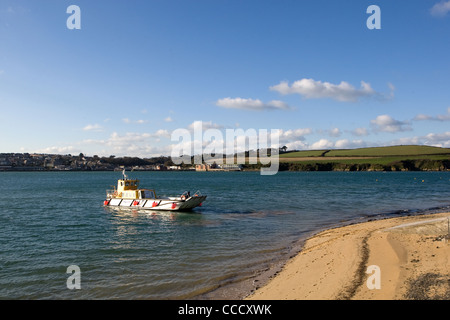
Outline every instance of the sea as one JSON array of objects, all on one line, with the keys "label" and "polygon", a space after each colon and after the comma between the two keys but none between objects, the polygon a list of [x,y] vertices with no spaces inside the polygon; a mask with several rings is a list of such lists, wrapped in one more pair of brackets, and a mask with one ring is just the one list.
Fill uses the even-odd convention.
[{"label": "sea", "polygon": [[158,195],[179,195],[185,191],[199,191],[208,197],[202,206],[190,212],[175,212],[141,211],[128,209],[116,210],[103,207],[107,189],[111,189],[121,177],[121,172],[0,172],[0,299],[134,299],[168,300],[173,299],[241,299],[264,280],[264,275],[282,266],[284,262],[300,250],[304,239],[324,229],[381,218],[450,211],[450,172],[280,172],[272,176],[262,175],[258,172],[154,172],[128,172],[129,177],[139,179],[141,187],[154,189]]}]

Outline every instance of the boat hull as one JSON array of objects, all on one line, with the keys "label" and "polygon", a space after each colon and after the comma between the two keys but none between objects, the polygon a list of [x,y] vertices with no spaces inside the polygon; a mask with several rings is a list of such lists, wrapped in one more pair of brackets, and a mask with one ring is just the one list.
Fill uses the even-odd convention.
[{"label": "boat hull", "polygon": [[187,211],[191,210],[196,207],[201,206],[202,202],[206,199],[206,196],[194,196],[186,199],[176,198],[150,199],[133,199],[111,198],[107,198],[104,202],[104,206],[108,207],[130,209],[149,210],[160,211]]}]

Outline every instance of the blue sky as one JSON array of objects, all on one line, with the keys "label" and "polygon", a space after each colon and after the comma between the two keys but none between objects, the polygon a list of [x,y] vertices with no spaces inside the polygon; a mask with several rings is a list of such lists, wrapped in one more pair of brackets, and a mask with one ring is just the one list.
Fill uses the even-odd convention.
[{"label": "blue sky", "polygon": [[[204,129],[280,129],[280,143],[291,149],[347,148],[404,144],[422,144],[450,147],[450,1],[430,0],[411,1],[363,0],[328,1],[284,0],[189,0],[127,1],[43,0],[39,1],[1,0],[0,8],[0,152],[27,152],[150,157],[160,155],[170,155],[172,130],[193,127],[202,120]],[[366,25],[368,6],[375,4],[381,9],[381,29],[369,30]],[[81,9],[81,29],[68,30],[66,22],[71,15],[65,11],[72,3]]]}]

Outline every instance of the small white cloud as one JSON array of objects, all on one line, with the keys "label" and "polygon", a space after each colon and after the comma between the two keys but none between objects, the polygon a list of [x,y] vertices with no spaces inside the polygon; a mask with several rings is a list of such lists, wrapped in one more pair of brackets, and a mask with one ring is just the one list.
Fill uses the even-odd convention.
[{"label": "small white cloud", "polygon": [[234,98],[227,98],[219,99],[216,103],[216,105],[224,108],[235,109],[239,109],[255,111],[272,110],[288,110],[293,109],[289,105],[282,101],[277,100],[273,100],[265,103],[258,99]]},{"label": "small white cloud", "polygon": [[430,133],[424,136],[406,137],[394,140],[389,143],[391,145],[426,145],[439,147],[446,148],[450,148],[450,131],[442,133]]},{"label": "small white cloud", "polygon": [[446,16],[449,11],[450,13],[450,1],[442,1],[440,2],[435,4],[430,10],[431,15],[438,17],[442,17]]},{"label": "small white cloud", "polygon": [[154,134],[152,134],[153,137],[162,138],[160,137],[170,138],[171,135],[170,134],[167,130],[163,129],[159,129],[161,130],[157,130]]},{"label": "small white cloud", "polygon": [[357,128],[351,132],[353,135],[358,136],[367,136],[368,134],[368,130],[365,128]]},{"label": "small white cloud", "polygon": [[450,121],[450,106],[447,110],[447,114],[438,115],[436,116],[432,116],[423,114],[419,114],[412,120],[421,121],[429,120],[438,121]]},{"label": "small white cloud", "polygon": [[450,148],[450,130],[449,132],[441,133],[440,134],[436,133],[430,133],[424,137],[425,140],[427,144],[446,148]]},{"label": "small white cloud", "polygon": [[345,149],[360,148],[365,147],[368,145],[362,140],[356,140],[350,141],[347,139],[344,139],[336,141],[334,147],[338,149]]},{"label": "small white cloud", "polygon": [[[370,84],[363,81],[361,81],[361,87],[358,89],[347,82],[343,81],[339,84],[333,84],[329,82],[315,81],[317,80],[304,78],[291,83],[292,85],[285,81],[281,82],[277,85],[270,87],[270,90],[279,92],[284,95],[289,94],[298,94],[307,99],[313,99],[328,98],[339,101],[346,102],[357,102],[360,98],[381,95],[371,88]],[[392,84],[390,84],[391,91],[393,87]]]},{"label": "small white cloud", "polygon": [[312,133],[312,130],[309,128],[297,128],[299,129],[288,130],[286,131],[280,130],[280,140],[285,139],[290,140],[297,139],[303,140],[305,135],[308,135]]},{"label": "small white cloud", "polygon": [[52,146],[46,148],[37,150],[35,151],[36,153],[51,154],[74,154],[82,152],[79,149],[72,146]]},{"label": "small white cloud", "polygon": [[327,149],[335,147],[333,142],[326,139],[320,139],[320,140],[314,143],[310,146],[310,149],[315,150]]},{"label": "small white cloud", "polygon": [[374,131],[379,132],[388,132],[393,133],[412,130],[410,127],[408,122],[399,121],[392,118],[391,116],[387,115],[381,115],[376,118],[377,119],[371,120],[371,124],[374,128]]},{"label": "small white cloud", "polygon": [[173,119],[169,116],[163,120],[166,122],[173,122]]},{"label": "small white cloud", "polygon": [[199,130],[218,129],[223,129],[224,127],[224,126],[211,122],[213,121],[208,121],[208,122],[197,120],[199,121],[195,121],[188,126],[188,129],[193,130]]},{"label": "small white cloud", "polygon": [[329,135],[332,137],[337,137],[341,136],[342,132],[338,129],[340,128],[334,128],[330,130],[329,131]]},{"label": "small white cloud", "polygon": [[413,120],[419,121],[432,120],[432,117],[428,115],[423,114],[419,114],[415,116]]},{"label": "small white cloud", "polygon": [[90,124],[86,125],[83,129],[85,131],[102,131],[103,129],[103,127],[98,124]]},{"label": "small white cloud", "polygon": [[143,124],[148,122],[148,120],[138,119],[140,120],[134,120],[136,121],[131,120],[128,118],[123,118],[122,121],[127,124],[134,124],[132,123],[139,124]]},{"label": "small white cloud", "polygon": [[95,145],[104,147],[103,153],[108,154],[114,154],[118,156],[130,156],[147,157],[170,154],[170,150],[169,146],[163,146],[161,147],[155,146],[154,141],[164,137],[169,137],[169,134],[167,130],[159,130],[154,133],[140,133],[132,132],[121,134],[114,132],[106,140],[92,140],[92,139],[81,141],[79,145]]}]

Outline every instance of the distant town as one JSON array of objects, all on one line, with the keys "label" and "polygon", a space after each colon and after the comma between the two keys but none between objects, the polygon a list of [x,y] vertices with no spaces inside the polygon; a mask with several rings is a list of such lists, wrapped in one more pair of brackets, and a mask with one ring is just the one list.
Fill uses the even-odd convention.
[{"label": "distant town", "polygon": [[170,157],[163,156],[150,158],[126,157],[117,157],[112,155],[108,157],[90,156],[85,156],[84,154],[74,155],[41,154],[33,153],[0,153],[0,171],[118,171],[124,169],[138,171],[165,171],[176,170],[199,171],[241,171],[243,166],[230,164],[220,165],[213,164],[188,165],[184,164],[180,165],[175,165]]}]

